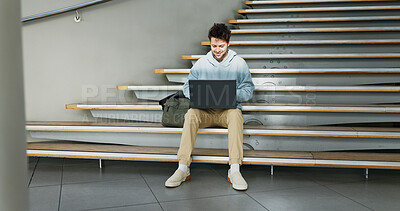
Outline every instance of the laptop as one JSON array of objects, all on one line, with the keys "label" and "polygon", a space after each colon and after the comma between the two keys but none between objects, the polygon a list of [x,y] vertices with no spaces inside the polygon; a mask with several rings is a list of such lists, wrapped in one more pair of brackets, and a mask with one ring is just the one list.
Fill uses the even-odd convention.
[{"label": "laptop", "polygon": [[236,80],[189,80],[190,104],[191,108],[204,109],[229,109],[236,108]]}]

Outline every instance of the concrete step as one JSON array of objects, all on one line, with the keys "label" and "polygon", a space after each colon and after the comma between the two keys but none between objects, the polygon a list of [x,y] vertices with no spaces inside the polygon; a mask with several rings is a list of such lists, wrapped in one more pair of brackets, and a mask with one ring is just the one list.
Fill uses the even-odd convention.
[{"label": "concrete step", "polygon": [[400,20],[400,16],[367,16],[363,17],[345,17],[313,18],[288,18],[282,19],[278,18],[272,19],[245,19],[229,20],[228,22],[231,24],[243,24],[248,23],[246,24],[253,23],[251,24],[258,23],[288,23],[309,22],[345,22],[352,21],[350,22],[365,21],[391,21],[395,20],[396,21]]},{"label": "concrete step", "polygon": [[[302,68],[355,68],[353,67],[362,68],[381,68],[398,67],[400,55],[400,53],[330,53],[322,54],[317,52],[309,54],[288,53],[282,48],[283,53],[267,54],[263,53],[253,54],[237,54],[245,59],[250,69],[292,69],[301,67]],[[192,64],[195,64],[198,59],[205,55],[184,55],[181,59],[187,60],[191,60]]]},{"label": "concrete step", "polygon": [[[397,74],[400,73],[400,68],[347,68],[349,69],[341,68],[332,69],[326,68],[321,68],[319,69],[250,69],[252,76],[253,83],[256,85],[283,85],[288,86],[303,85],[307,85],[311,84],[316,85],[337,85],[342,86],[375,84],[394,83],[398,83],[400,79]],[[186,82],[190,69],[155,69],[153,73],[161,73],[166,75],[167,79],[171,82],[182,83]]]},{"label": "concrete step", "polygon": [[283,0],[265,1],[259,0],[261,1],[246,1],[245,4],[250,6],[257,5],[267,5],[286,4],[307,4],[326,3],[342,3],[361,2],[394,2],[397,0]]},{"label": "concrete step", "polygon": [[[393,103],[400,102],[399,93],[400,87],[394,86],[263,86],[258,86],[255,87],[253,98],[249,102],[276,103],[312,104],[366,104],[389,103]],[[158,101],[169,95],[174,93],[179,90],[183,90],[180,84],[179,86],[118,86],[117,90],[129,90],[134,91],[138,99],[149,100],[154,100]]]},{"label": "concrete step", "polygon": [[[395,93],[400,92],[400,86],[277,86],[257,85],[254,90],[256,92],[261,91],[259,92],[266,91],[281,91],[286,92],[284,91],[299,92],[390,92]],[[182,90],[182,86],[174,86],[176,85],[168,86],[161,85],[159,86],[118,86],[117,89],[120,90],[125,90],[142,91],[140,90],[149,91],[175,91]]]},{"label": "concrete step", "polygon": [[[326,60],[339,59],[346,59],[341,57],[335,59],[334,55],[343,54],[343,55],[360,54],[379,54],[388,55],[392,53],[395,54],[399,52],[400,44],[393,43],[391,44],[372,44],[374,43],[366,44],[354,44],[349,43],[345,44],[301,44],[267,45],[231,45],[229,48],[235,52],[240,55],[257,54],[288,55],[294,55],[290,59],[302,59],[305,63],[309,59],[322,59]],[[319,55],[317,54],[325,55],[329,55],[329,58],[323,57],[319,57],[299,58],[300,56],[307,55]],[[347,57],[353,59],[365,59],[362,57],[353,58],[351,57]],[[285,57],[283,58],[273,58],[276,59],[289,59]]]},{"label": "concrete step", "polygon": [[[248,46],[269,45],[361,45],[382,44],[398,44],[400,43],[400,39],[385,39],[383,40],[299,40],[277,41],[231,41],[230,44],[232,46]],[[206,46],[210,46],[210,41],[204,41],[200,43],[202,44],[200,45]]]},{"label": "concrete step", "polygon": [[[349,58],[364,59],[385,58],[400,58],[400,53],[381,53],[377,54],[371,53],[356,53],[350,54],[351,53],[347,54],[244,54],[238,55],[244,59],[338,59]],[[189,60],[197,60],[206,55],[184,55],[183,54],[182,59]]]},{"label": "concrete step", "polygon": [[330,33],[335,32],[335,33],[342,32],[381,32],[400,31],[400,27],[337,27],[333,28],[331,27],[329,28],[289,28],[271,29],[267,28],[263,29],[232,29],[231,31],[232,35],[243,34],[261,34],[288,33],[318,33],[325,32],[323,33],[332,32]]},{"label": "concrete step", "polygon": [[327,13],[307,15],[309,13],[303,13],[294,17],[290,13],[288,14],[279,15],[279,13],[274,14],[273,16],[269,15],[266,17],[255,14],[251,16],[258,16],[256,17],[248,17],[248,19],[243,19],[229,20],[228,23],[235,24],[233,28],[246,29],[278,29],[303,28],[343,28],[366,27],[398,27],[400,19],[399,12],[397,11],[389,13],[386,11],[379,13],[371,13],[369,12],[361,14],[357,14],[356,12],[352,12],[353,17],[346,14],[331,14]]},{"label": "concrete step", "polygon": [[[251,74],[272,74],[270,73],[277,74],[326,74],[357,73],[369,74],[376,73],[388,74],[393,73],[400,73],[400,68],[320,68],[306,69],[299,68],[295,69],[250,69]],[[190,69],[154,69],[154,73],[177,74],[188,74],[190,71]]]},{"label": "concrete step", "polygon": [[[288,151],[244,150],[243,164],[264,165],[307,166],[349,167],[372,168],[391,168],[396,169],[400,168],[400,158],[398,154],[388,153],[347,152],[321,152],[299,151]],[[28,156],[45,157],[71,158],[127,160],[154,161],[178,161],[176,156],[178,148],[172,147],[149,147],[127,146],[104,144],[74,143],[63,141],[54,141],[50,142],[34,142],[28,143],[27,150]],[[227,150],[219,149],[194,149],[192,156],[192,162],[211,163],[228,163],[229,159]],[[273,168],[271,168],[271,174],[273,174]]]},{"label": "concrete step", "polygon": [[400,6],[391,5],[389,6],[362,6],[332,7],[322,7],[300,8],[285,8],[253,9],[241,9],[237,11],[240,14],[263,13],[287,13],[308,12],[328,12],[349,11],[353,12],[354,11],[364,11],[385,10],[400,10]]},{"label": "concrete step", "polygon": [[[245,124],[277,126],[310,126],[338,124],[359,123],[398,122],[400,122],[400,105],[309,105],[268,104],[257,103],[245,103],[242,110]],[[117,103],[69,104],[65,107],[69,109],[90,110],[93,117],[136,121],[152,122],[156,122],[160,123],[162,118],[162,110],[161,106],[154,102],[148,102],[146,103]]]},{"label": "concrete step", "polygon": [[[397,128],[367,128],[345,127],[284,127],[262,126],[245,126],[244,131],[244,141],[245,145],[257,150],[323,151],[342,150],[379,149],[399,149],[400,130]],[[163,127],[159,124],[151,123],[100,123],[90,122],[86,123],[82,122],[27,122],[26,129],[33,138],[37,138],[55,140],[62,140],[81,141],[99,143],[123,144],[141,146],[175,147],[179,146],[182,128],[171,128]],[[206,128],[204,129],[199,129],[196,148],[214,148],[227,149],[227,129],[217,128]]]}]

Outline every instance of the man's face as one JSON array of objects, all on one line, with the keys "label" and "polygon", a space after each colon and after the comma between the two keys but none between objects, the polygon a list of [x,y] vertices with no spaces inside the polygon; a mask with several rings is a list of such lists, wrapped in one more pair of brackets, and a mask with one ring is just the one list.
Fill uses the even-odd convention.
[{"label": "man's face", "polygon": [[230,42],[228,43],[225,41],[224,40],[213,37],[212,36],[210,41],[211,47],[211,49],[213,54],[217,61],[221,62],[226,56],[227,54],[228,47]]}]

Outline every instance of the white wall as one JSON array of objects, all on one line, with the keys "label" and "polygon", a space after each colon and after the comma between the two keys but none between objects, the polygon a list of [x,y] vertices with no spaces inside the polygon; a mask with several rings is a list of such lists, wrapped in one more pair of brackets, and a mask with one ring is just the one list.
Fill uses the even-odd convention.
[{"label": "white wall", "polygon": [[2,0],[0,3],[0,81],[0,210],[15,211],[21,211],[28,210],[27,179],[27,172],[26,149],[24,126],[25,123],[24,114],[23,73],[22,56],[20,12],[20,2],[13,0]]},{"label": "white wall", "polygon": [[[25,75],[26,111],[27,121],[76,121],[87,120],[90,116],[89,111],[65,110],[65,104],[83,102],[87,93],[86,87],[93,87],[99,91],[99,95],[86,99],[90,102],[106,101],[110,102],[123,101],[136,101],[133,92],[116,91],[116,85],[158,85],[169,84],[164,75],[152,73],[154,68],[191,68],[190,62],[180,59],[181,55],[190,54],[205,54],[209,49],[200,45],[201,41],[207,40],[207,32],[214,22],[222,22],[227,23],[229,19],[233,19],[237,9],[242,9],[242,0],[115,0],[103,4],[80,10],[83,21],[76,24],[72,18],[76,15],[73,12],[29,23],[23,24],[23,40]],[[22,0],[23,17],[84,2],[86,0],[40,0],[34,1]]]}]

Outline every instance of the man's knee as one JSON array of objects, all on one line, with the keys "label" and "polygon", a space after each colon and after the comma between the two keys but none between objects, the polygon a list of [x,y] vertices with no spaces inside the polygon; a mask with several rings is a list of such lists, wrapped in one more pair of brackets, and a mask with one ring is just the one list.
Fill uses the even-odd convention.
[{"label": "man's knee", "polygon": [[185,115],[185,121],[194,122],[199,122],[200,118],[200,110],[198,109],[189,109]]}]

